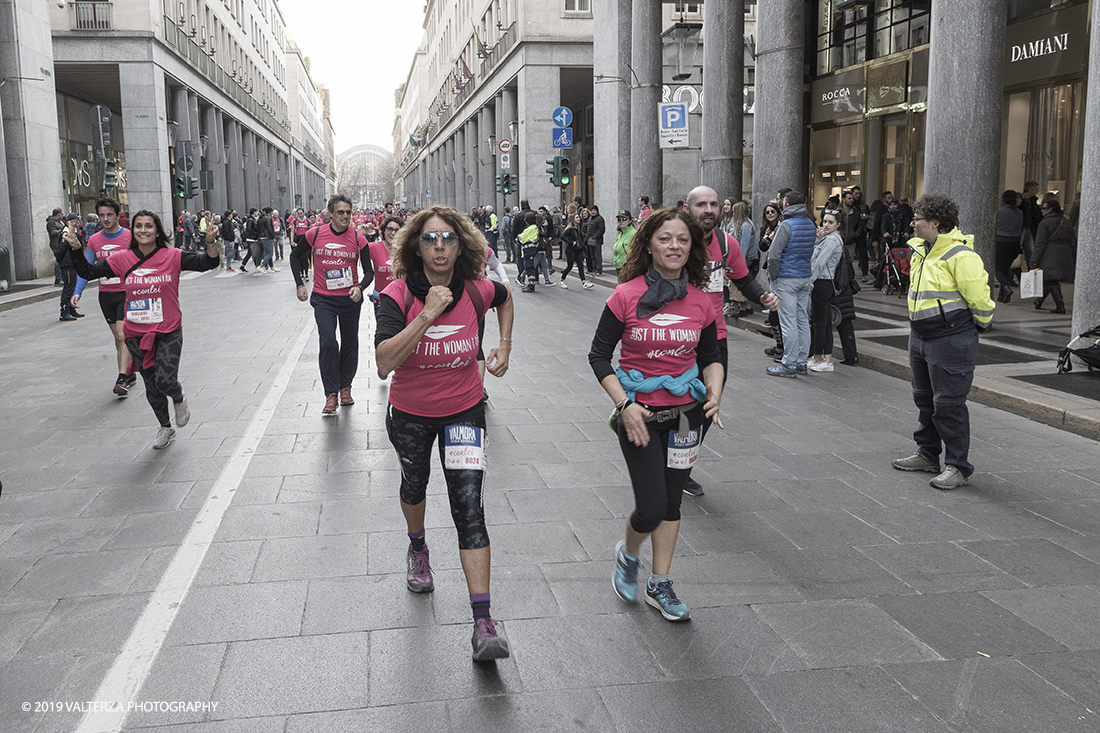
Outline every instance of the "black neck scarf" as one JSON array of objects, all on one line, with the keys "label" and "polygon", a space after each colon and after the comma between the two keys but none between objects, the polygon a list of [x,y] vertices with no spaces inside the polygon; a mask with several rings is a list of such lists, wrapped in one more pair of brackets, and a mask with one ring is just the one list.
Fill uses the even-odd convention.
[{"label": "black neck scarf", "polygon": [[[421,267],[409,272],[406,278],[406,285],[413,296],[423,302],[432,286]],[[453,274],[449,287],[453,299],[444,312],[450,312],[458,303],[463,293],[465,283],[456,270]]]},{"label": "black neck scarf", "polygon": [[683,267],[679,278],[672,280],[664,279],[651,264],[644,277],[648,287],[647,291],[642,295],[637,304],[636,313],[639,318],[645,318],[659,311],[674,299],[682,299],[687,295],[688,277],[687,269]]}]

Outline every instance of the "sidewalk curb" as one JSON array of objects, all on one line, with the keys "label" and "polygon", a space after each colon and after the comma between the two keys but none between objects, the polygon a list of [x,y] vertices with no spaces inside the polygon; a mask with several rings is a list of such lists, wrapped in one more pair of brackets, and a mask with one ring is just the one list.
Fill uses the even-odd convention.
[{"label": "sidewalk curb", "polygon": [[0,297],[0,312],[11,310],[21,306],[28,305],[47,300],[60,298],[61,288],[54,286],[50,286],[43,288],[25,291],[20,293],[10,293]]},{"label": "sidewalk curb", "polygon": [[[1034,394],[1026,395],[1018,393],[1001,381],[976,375],[969,396],[975,402],[1027,418],[1043,424],[1095,440],[1100,441],[1100,403],[1069,396],[1061,399],[1051,396],[1047,399],[1037,399]],[[859,366],[906,381],[910,379],[910,368],[902,353],[895,349],[891,349],[862,341],[859,345]],[[748,318],[726,318],[727,327],[771,337],[771,330],[758,313]],[[611,276],[592,276],[592,280],[602,286],[614,289],[617,283]],[[835,352],[836,358],[843,358],[838,346]],[[1020,387],[1020,392],[1028,388]]]}]

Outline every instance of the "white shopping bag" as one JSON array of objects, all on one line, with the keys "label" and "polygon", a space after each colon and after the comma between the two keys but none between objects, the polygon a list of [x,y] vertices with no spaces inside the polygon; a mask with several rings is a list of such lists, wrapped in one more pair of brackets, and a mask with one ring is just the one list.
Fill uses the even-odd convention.
[{"label": "white shopping bag", "polygon": [[1029,271],[1021,273],[1020,278],[1020,290],[1021,298],[1043,298],[1043,282],[1041,269],[1033,269]]}]

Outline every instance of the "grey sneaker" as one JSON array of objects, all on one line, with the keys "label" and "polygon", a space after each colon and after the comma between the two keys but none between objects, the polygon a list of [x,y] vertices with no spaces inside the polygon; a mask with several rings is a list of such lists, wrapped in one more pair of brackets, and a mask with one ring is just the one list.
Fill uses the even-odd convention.
[{"label": "grey sneaker", "polygon": [[175,430],[170,427],[160,427],[152,447],[155,449],[160,449],[164,448],[170,444],[176,434]]},{"label": "grey sneaker", "polygon": [[968,483],[968,479],[958,467],[951,465],[946,465],[943,471],[929,481],[929,484],[936,489],[948,491]]},{"label": "grey sneaker", "polygon": [[428,548],[425,544],[424,549],[418,552],[412,549],[411,542],[407,552],[407,586],[410,591],[417,593],[426,593],[434,591],[434,581],[430,565]]},{"label": "grey sneaker", "polygon": [[491,618],[476,619],[471,641],[472,645],[472,658],[476,661],[488,661],[510,657],[510,652],[508,642],[497,629],[495,621]]},{"label": "grey sneaker", "polygon": [[941,470],[938,459],[934,459],[918,452],[908,457],[900,459],[896,459],[892,461],[892,465],[895,469],[905,471],[917,471],[935,473],[940,473]]},{"label": "grey sneaker", "polygon": [[185,396],[181,395],[182,398],[180,402],[174,403],[174,408],[176,423],[177,427],[183,427],[189,422],[190,416],[189,406],[188,405]]},{"label": "grey sneaker", "polygon": [[683,489],[684,493],[690,496],[697,497],[704,495],[704,491],[701,485],[692,478],[689,477]]}]

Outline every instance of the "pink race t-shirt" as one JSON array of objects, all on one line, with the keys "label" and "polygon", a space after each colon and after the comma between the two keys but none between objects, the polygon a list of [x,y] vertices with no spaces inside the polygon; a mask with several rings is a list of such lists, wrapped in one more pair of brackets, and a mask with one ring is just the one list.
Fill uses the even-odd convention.
[{"label": "pink race t-shirt", "polygon": [[[129,229],[122,228],[114,235],[108,235],[102,230],[93,234],[88,243],[88,247],[94,252],[96,261],[107,259],[118,255],[129,250],[131,242],[131,233]],[[120,279],[116,278],[100,278],[98,287],[100,292],[123,292],[125,288]]]},{"label": "pink race t-shirt", "polygon": [[[723,309],[724,280],[728,276],[731,280],[749,276],[749,271],[738,243],[736,239],[716,228],[712,233],[708,249],[708,271],[709,279],[706,290],[715,311],[718,340],[727,339],[727,329]],[[718,237],[724,235],[728,238],[728,252],[723,267],[721,247]]]},{"label": "pink race t-shirt", "polygon": [[[624,371],[639,370],[646,378],[664,375],[679,376],[696,364],[696,351],[703,329],[715,320],[715,313],[708,295],[688,284],[688,293],[683,299],[673,300],[658,312],[644,319],[637,317],[637,303],[647,289],[644,276],[640,276],[618,286],[607,301],[608,307],[625,326],[621,342],[619,365]],[[638,393],[637,401],[653,406],[670,406],[686,404],[692,401],[690,394],[677,396],[664,389],[659,389],[649,394]]]},{"label": "pink race t-shirt", "polygon": [[[182,249],[163,247],[158,249],[127,276],[123,285],[126,296],[126,316],[124,326],[124,337],[141,337],[149,333],[169,333],[182,327],[182,316],[179,303],[179,286],[181,270]],[[122,277],[140,260],[139,254],[129,249],[108,258],[108,265],[117,276]]]},{"label": "pink race t-shirt", "polygon": [[348,296],[352,287],[357,287],[359,283],[359,261],[361,250],[367,246],[367,241],[350,227],[340,234],[335,233],[329,224],[311,231],[306,240],[311,245],[314,275],[313,292],[325,295],[338,296]]},{"label": "pink race t-shirt", "polygon": [[393,272],[393,265],[390,252],[386,248],[382,240],[369,243],[369,253],[373,266],[375,277],[373,288],[381,293],[394,279]]},{"label": "pink race t-shirt", "polygon": [[[452,310],[437,317],[409,356],[395,369],[389,391],[389,402],[398,410],[422,417],[442,417],[459,413],[475,407],[482,400],[483,388],[477,365],[479,338],[478,321],[484,315],[478,313],[468,293],[464,291],[458,303]],[[404,308],[407,286],[405,280],[395,280],[382,292]],[[495,284],[487,279],[479,279],[473,283],[481,292],[486,310],[494,300]],[[414,297],[406,313],[406,325],[416,318],[425,307],[421,300]]]}]

